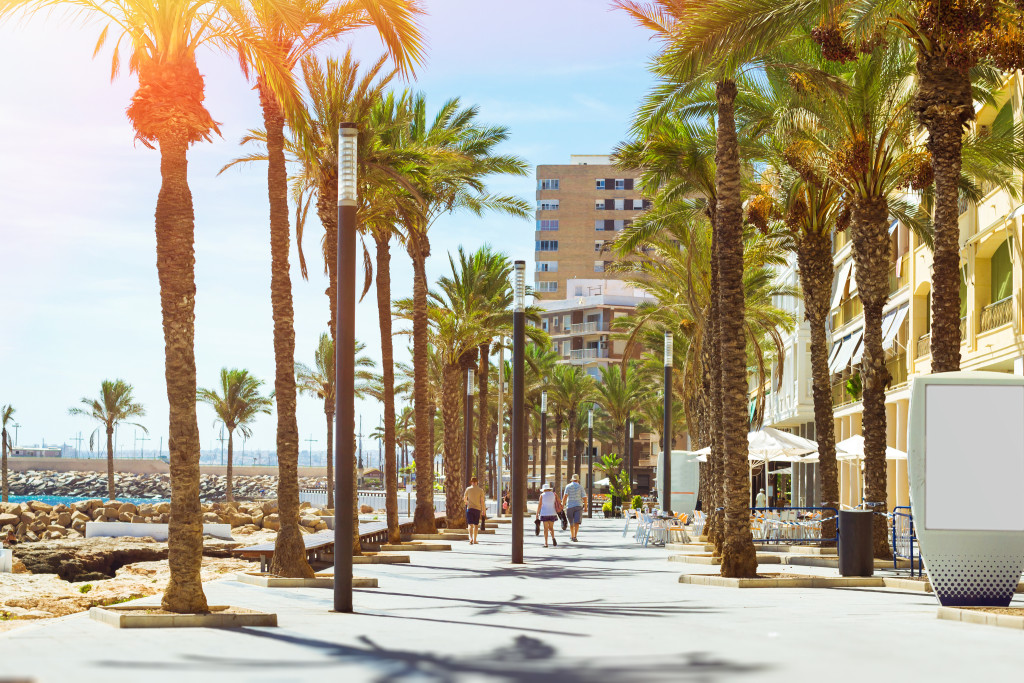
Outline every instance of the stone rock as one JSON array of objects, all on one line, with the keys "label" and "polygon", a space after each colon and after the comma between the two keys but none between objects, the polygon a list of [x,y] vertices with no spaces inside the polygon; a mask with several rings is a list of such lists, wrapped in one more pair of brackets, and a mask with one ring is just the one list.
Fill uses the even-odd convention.
[{"label": "stone rock", "polygon": [[133,517],[136,516],[131,513],[127,512],[123,512],[118,514],[118,521],[123,522],[129,522],[133,521]]},{"label": "stone rock", "polygon": [[275,531],[279,531],[281,526],[278,513],[274,513],[265,516],[263,520],[263,529],[270,529]]},{"label": "stone rock", "polygon": [[233,527],[239,527],[253,524],[253,516],[246,514],[237,513],[231,516],[231,523]]},{"label": "stone rock", "polygon": [[30,501],[29,503],[30,509],[36,512],[50,512],[54,507],[50,505],[39,501]]},{"label": "stone rock", "polygon": [[305,527],[313,528],[322,521],[317,517],[312,515],[306,516],[300,516],[300,524]]},{"label": "stone rock", "polygon": [[92,517],[92,521],[100,521],[105,519],[105,508],[97,508],[91,512]]},{"label": "stone rock", "polygon": [[67,527],[70,526],[72,519],[71,513],[65,511],[61,512],[57,515],[56,524],[57,524],[63,527]]},{"label": "stone rock", "polygon": [[130,514],[128,515],[134,514],[138,512],[137,506],[129,502],[127,502],[122,504],[119,508],[119,515]]},{"label": "stone rock", "polygon": [[171,507],[169,503],[165,502],[158,504],[156,509],[159,514],[169,514],[171,511]]},{"label": "stone rock", "polygon": [[65,527],[57,525],[51,525],[46,528],[48,532],[57,533],[61,538],[66,532]]},{"label": "stone rock", "polygon": [[313,529],[318,532],[323,531],[328,529],[327,523],[321,519],[319,519]]},{"label": "stone rock", "polygon": [[92,521],[91,517],[84,513],[80,511],[75,511],[71,516],[72,523],[77,522],[85,522]]},{"label": "stone rock", "polygon": [[0,527],[9,526],[7,525],[15,526],[21,521],[21,517],[5,512],[0,514]]},{"label": "stone rock", "polygon": [[373,506],[367,505],[360,505],[360,514],[373,514],[374,510]]},{"label": "stone rock", "polygon": [[32,523],[35,518],[35,514],[30,511],[22,511],[21,515],[21,519],[22,523],[28,525]]},{"label": "stone rock", "polygon": [[278,513],[278,508],[276,504],[271,502],[264,502],[261,507],[264,515],[270,515]]}]

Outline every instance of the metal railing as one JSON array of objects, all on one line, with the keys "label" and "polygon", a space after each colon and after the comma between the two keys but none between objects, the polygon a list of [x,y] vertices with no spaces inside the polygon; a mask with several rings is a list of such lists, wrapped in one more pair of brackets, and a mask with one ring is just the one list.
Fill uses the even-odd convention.
[{"label": "metal railing", "polygon": [[571,334],[575,335],[580,334],[585,334],[608,331],[609,329],[609,322],[604,322],[592,321],[594,322],[575,323],[571,325]]},{"label": "metal railing", "polygon": [[[417,498],[415,494],[400,489],[397,496],[398,514],[405,516],[412,516],[415,510]],[[358,491],[358,504],[372,506],[375,510],[385,507],[385,491]],[[300,502],[308,502],[313,505],[322,507],[326,506],[327,498],[326,489],[312,489],[302,488],[299,494]],[[434,506],[435,512],[442,513],[446,511],[446,498],[444,494],[434,495]],[[492,500],[486,502],[488,515],[497,515],[498,503]]]},{"label": "metal railing", "polygon": [[930,332],[919,337],[916,343],[916,358],[921,358],[930,353]]},{"label": "metal railing", "polygon": [[832,399],[833,407],[839,407],[853,403],[858,399],[854,399],[846,390],[846,382],[847,378],[844,378],[839,381],[832,384]]},{"label": "metal railing", "polygon": [[[894,570],[898,565],[898,559],[909,559],[912,577],[914,573],[915,546],[917,542],[911,510],[910,506],[895,506],[891,514],[892,522],[891,532],[892,536],[891,544],[892,548]],[[922,559],[918,548],[917,557],[917,572],[919,576],[922,571]]]},{"label": "metal railing", "polygon": [[1013,311],[1012,306],[1013,298],[1012,295],[988,305],[983,308],[980,323],[980,327],[979,332],[983,333],[1012,322],[1013,316]]},{"label": "metal railing", "polygon": [[967,316],[962,316],[959,323],[960,335],[961,343],[967,343]]},{"label": "metal railing", "polygon": [[906,256],[900,258],[900,267],[898,270],[896,264],[889,268],[889,294],[893,294],[901,289],[909,283],[909,270]]},{"label": "metal railing", "polygon": [[608,358],[608,349],[587,348],[585,349],[575,349],[570,351],[570,361],[584,361],[599,358]]},{"label": "metal railing", "polygon": [[[751,507],[753,543],[787,545],[838,542],[838,509],[830,507]],[[836,535],[822,538],[822,523],[835,519],[834,529]],[[804,518],[800,519],[803,512]]]},{"label": "metal railing", "polygon": [[863,306],[859,294],[843,302],[833,315],[833,329],[837,329],[848,323],[858,316],[863,312]]},{"label": "metal railing", "polygon": [[890,359],[885,363],[890,376],[890,381],[889,388],[892,389],[906,384],[908,380],[908,373],[905,353],[901,354]]}]

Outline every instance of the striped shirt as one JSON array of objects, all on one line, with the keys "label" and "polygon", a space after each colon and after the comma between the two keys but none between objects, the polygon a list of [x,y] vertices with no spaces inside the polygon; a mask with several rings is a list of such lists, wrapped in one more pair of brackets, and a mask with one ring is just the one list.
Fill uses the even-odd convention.
[{"label": "striped shirt", "polygon": [[571,482],[565,486],[563,494],[567,497],[567,501],[565,507],[567,509],[583,506],[583,489],[580,483],[576,482]]}]

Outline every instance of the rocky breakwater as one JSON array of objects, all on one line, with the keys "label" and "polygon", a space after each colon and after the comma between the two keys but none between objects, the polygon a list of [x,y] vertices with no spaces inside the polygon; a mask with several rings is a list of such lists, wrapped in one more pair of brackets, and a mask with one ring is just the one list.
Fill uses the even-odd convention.
[{"label": "rocky breakwater", "polygon": [[[39,501],[16,503],[0,503],[0,538],[23,543],[62,539],[80,539],[84,537],[86,524],[91,521],[143,523],[166,523],[170,521],[171,507],[168,502],[136,505],[135,503],[92,499],[67,504],[50,505]],[[249,534],[263,530],[276,532],[281,526],[276,502],[257,503],[238,502],[202,504],[202,521],[209,524],[230,524],[234,533]],[[322,517],[328,511],[318,511],[303,502],[300,517],[302,531],[309,533],[325,530],[328,526]]]},{"label": "rocky breakwater", "polygon": [[[46,470],[42,471],[10,472],[10,494],[18,496],[41,496],[45,495],[88,498],[104,496],[109,492],[106,473],[81,471],[59,472]],[[169,474],[149,474],[115,473],[115,490],[118,496],[126,498],[169,498],[171,492]],[[233,481],[234,497],[240,500],[252,500],[276,497],[277,477],[273,475],[235,476]],[[225,500],[227,486],[226,475],[202,474],[200,485],[200,499],[205,502]],[[300,488],[324,488],[325,478],[300,478]]]}]

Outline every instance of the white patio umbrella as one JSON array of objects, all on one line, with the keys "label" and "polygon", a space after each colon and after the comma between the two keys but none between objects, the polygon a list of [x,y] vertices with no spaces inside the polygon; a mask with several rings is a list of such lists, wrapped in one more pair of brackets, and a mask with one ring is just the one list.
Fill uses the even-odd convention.
[{"label": "white patio umbrella", "polygon": [[[864,460],[864,437],[861,435],[854,435],[836,444],[836,457],[837,461],[843,461]],[[886,447],[885,456],[887,461],[907,461],[907,453],[898,449],[891,447]],[[896,505],[900,504],[899,492],[900,486],[899,468],[897,464],[896,475]]]},{"label": "white patio umbrella", "polygon": [[602,486],[606,487],[610,485],[610,481],[608,477],[593,482],[593,486]]}]

